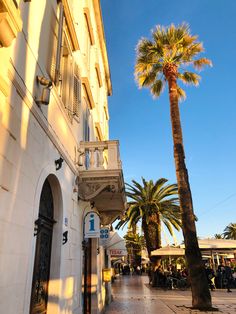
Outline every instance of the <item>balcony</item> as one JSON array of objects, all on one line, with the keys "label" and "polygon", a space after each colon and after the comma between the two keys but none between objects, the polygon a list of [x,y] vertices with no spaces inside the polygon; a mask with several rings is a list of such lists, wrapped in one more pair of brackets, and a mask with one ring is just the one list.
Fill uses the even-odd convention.
[{"label": "balcony", "polygon": [[99,212],[101,217],[101,224],[106,225],[112,223],[116,218],[124,212],[126,204],[123,175],[119,152],[119,141],[100,141],[98,142],[80,142],[79,170],[78,183],[78,193],[79,199],[86,201],[90,201]]}]

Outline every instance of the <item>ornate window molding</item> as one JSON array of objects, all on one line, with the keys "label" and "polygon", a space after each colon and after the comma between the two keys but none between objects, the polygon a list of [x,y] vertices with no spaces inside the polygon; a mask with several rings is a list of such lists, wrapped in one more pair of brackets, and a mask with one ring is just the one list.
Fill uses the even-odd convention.
[{"label": "ornate window molding", "polygon": [[100,141],[104,140],[103,134],[100,123],[99,122],[95,122],[95,126],[96,132]]},{"label": "ornate window molding", "polygon": [[92,24],[91,21],[89,8],[85,7],[87,8],[84,8],[84,13],[88,29],[91,45],[94,45],[95,44],[95,40],[93,32]]},{"label": "ornate window molding", "polygon": [[20,14],[20,12],[16,5],[16,3],[12,0],[0,0],[0,46],[5,47],[9,47],[14,39],[17,37],[17,33],[22,31],[22,20]]},{"label": "ornate window molding", "polygon": [[73,19],[71,12],[71,8],[69,7],[68,0],[62,0],[62,1],[64,8],[64,13],[66,21],[66,23],[68,27],[68,29],[72,44],[72,50],[75,51],[80,49],[79,43],[78,40],[76,33],[76,32]]},{"label": "ornate window molding", "polygon": [[83,77],[81,78],[82,82],[86,95],[86,96],[88,100],[90,109],[94,109],[95,107],[94,98],[93,100],[92,92],[90,86],[89,81],[87,77]]},{"label": "ornate window molding", "polygon": [[98,81],[99,87],[103,86],[102,85],[102,78],[99,64],[97,63],[95,63],[95,68],[96,74]]},{"label": "ornate window molding", "polygon": [[105,115],[107,122],[109,119],[109,114],[108,110],[107,105],[104,105],[104,109]]}]

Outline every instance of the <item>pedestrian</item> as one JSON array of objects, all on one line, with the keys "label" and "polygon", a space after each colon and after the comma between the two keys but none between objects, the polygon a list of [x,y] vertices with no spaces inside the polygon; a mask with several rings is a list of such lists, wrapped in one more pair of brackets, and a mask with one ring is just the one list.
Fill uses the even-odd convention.
[{"label": "pedestrian", "polygon": [[136,267],[136,271],[137,275],[140,275],[140,266],[139,265]]},{"label": "pedestrian", "polygon": [[230,265],[230,261],[227,261],[225,267],[224,265],[223,275],[223,279],[225,283],[227,290],[227,292],[233,292],[230,289],[233,279],[231,266]]},{"label": "pedestrian", "polygon": [[205,270],[208,282],[209,288],[210,286],[211,291],[214,291],[215,289],[215,285],[214,281],[215,275],[213,270],[209,264],[206,264],[205,266]]},{"label": "pedestrian", "polygon": [[152,269],[150,265],[147,267],[147,272],[149,280],[149,284],[153,283],[152,282]]}]

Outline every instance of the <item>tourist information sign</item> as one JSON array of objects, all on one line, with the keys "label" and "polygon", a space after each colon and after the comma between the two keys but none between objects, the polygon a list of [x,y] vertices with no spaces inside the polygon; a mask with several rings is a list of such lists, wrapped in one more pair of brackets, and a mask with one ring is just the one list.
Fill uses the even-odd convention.
[{"label": "tourist information sign", "polygon": [[95,211],[91,211],[86,214],[84,218],[84,238],[99,238],[100,236],[100,219],[99,215]]}]

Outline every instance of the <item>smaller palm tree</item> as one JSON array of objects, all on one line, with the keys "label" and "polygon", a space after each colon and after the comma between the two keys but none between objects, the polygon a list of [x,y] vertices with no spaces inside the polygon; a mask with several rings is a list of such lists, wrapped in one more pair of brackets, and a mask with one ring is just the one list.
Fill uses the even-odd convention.
[{"label": "smaller palm tree", "polygon": [[221,234],[216,234],[214,235],[215,239],[223,239],[223,235]]},{"label": "smaller palm tree", "polygon": [[132,179],[133,185],[127,184],[126,194],[131,201],[129,201],[128,206],[129,206],[123,218],[116,227],[117,229],[129,222],[129,227],[137,224],[140,220],[144,235],[149,258],[151,257],[151,251],[152,251],[161,247],[161,221],[166,227],[172,236],[173,234],[173,226],[176,230],[180,230],[181,226],[181,217],[178,199],[178,188],[176,184],[164,184],[169,180],[162,178],[154,182],[151,180],[147,182],[143,177],[141,184]]},{"label": "smaller palm tree", "polygon": [[141,235],[134,230],[130,229],[124,237],[128,254],[130,257],[131,258],[127,260],[130,260],[132,265],[141,265],[141,261],[142,251],[146,246],[145,240],[143,235]]},{"label": "smaller palm tree", "polygon": [[224,229],[223,236],[226,239],[231,239],[236,240],[236,223],[231,223]]}]

